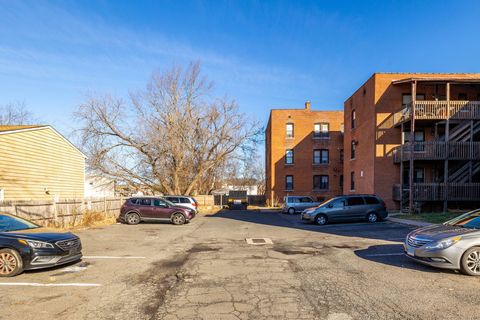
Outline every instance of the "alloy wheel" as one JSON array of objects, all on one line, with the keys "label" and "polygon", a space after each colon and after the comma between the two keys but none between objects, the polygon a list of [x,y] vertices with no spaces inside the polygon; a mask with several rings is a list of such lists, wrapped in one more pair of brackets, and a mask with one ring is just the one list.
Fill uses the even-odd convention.
[{"label": "alloy wheel", "polygon": [[378,218],[376,214],[375,213],[371,213],[367,215],[369,216],[367,217],[369,222],[376,222]]},{"label": "alloy wheel", "polygon": [[172,218],[172,222],[176,225],[180,225],[184,224],[186,219],[185,218],[182,214],[176,213],[178,214],[175,214]]},{"label": "alloy wheel", "polygon": [[480,274],[480,251],[472,251],[468,256],[466,260],[466,266],[471,272],[476,274]]},{"label": "alloy wheel", "polygon": [[323,225],[326,224],[327,220],[325,216],[323,215],[319,215],[316,219],[316,223],[319,225]]},{"label": "alloy wheel", "polygon": [[15,256],[14,255],[7,252],[4,252],[0,254],[0,274],[5,276],[11,274],[16,270],[17,266],[17,261]]},{"label": "alloy wheel", "polygon": [[127,220],[128,224],[138,224],[139,222],[139,216],[136,214],[132,213],[127,216]]}]

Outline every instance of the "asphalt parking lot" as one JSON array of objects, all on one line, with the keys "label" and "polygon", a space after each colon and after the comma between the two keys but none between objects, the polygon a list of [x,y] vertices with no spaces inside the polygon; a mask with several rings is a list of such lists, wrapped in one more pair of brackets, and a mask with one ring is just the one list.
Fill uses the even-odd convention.
[{"label": "asphalt parking lot", "polygon": [[[76,232],[82,238],[84,258],[81,262],[66,266],[42,271],[30,271],[16,277],[0,279],[2,312],[0,319],[144,319],[477,319],[480,279],[418,265],[402,254],[402,242],[411,227],[387,221],[373,224],[365,223],[350,223],[321,226],[307,224],[300,221],[298,215],[290,216],[273,212],[227,211],[211,216],[201,216],[185,226],[176,226],[165,223],[151,223],[134,226],[118,225]],[[248,244],[246,238],[266,238],[273,243],[262,245],[258,239]]]}]

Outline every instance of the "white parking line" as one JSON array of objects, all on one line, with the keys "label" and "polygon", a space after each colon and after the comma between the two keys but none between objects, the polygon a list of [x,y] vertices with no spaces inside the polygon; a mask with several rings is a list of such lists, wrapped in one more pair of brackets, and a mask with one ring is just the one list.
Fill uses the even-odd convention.
[{"label": "white parking line", "polygon": [[147,257],[141,256],[83,256],[84,259],[144,259]]},{"label": "white parking line", "polygon": [[51,283],[47,284],[39,283],[4,283],[0,282],[0,286],[23,286],[44,287],[98,287],[102,285],[100,284],[88,283]]},{"label": "white parking line", "polygon": [[388,256],[401,256],[405,254],[403,253],[385,253],[383,254],[370,254],[365,256],[369,257],[373,257]]}]

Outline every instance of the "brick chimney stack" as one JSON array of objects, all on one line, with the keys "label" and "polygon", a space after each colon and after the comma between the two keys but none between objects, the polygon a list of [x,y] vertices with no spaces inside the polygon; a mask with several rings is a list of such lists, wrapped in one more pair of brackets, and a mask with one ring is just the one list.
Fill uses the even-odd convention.
[{"label": "brick chimney stack", "polygon": [[311,109],[311,105],[310,101],[306,101],[305,104],[305,110],[310,110]]}]

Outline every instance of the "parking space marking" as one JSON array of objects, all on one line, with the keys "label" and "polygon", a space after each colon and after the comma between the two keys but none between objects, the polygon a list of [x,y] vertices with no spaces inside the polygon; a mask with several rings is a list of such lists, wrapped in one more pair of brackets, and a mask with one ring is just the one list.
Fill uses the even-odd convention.
[{"label": "parking space marking", "polygon": [[84,259],[144,259],[147,257],[141,256],[83,256]]},{"label": "parking space marking", "polygon": [[380,253],[378,254],[370,254],[365,256],[368,257],[372,257],[389,256],[402,256],[405,254],[403,253],[386,253],[380,254]]},{"label": "parking space marking", "polygon": [[42,283],[29,283],[25,282],[17,283],[11,282],[13,283],[7,283],[9,282],[4,283],[0,282],[0,286],[23,286],[44,287],[97,287],[101,286],[101,284],[89,283],[50,283],[46,284]]}]

